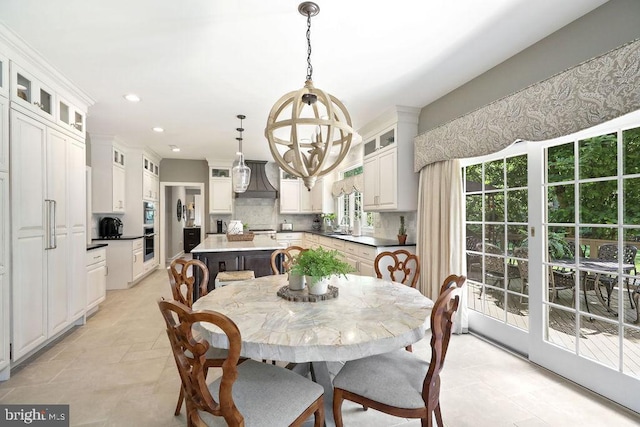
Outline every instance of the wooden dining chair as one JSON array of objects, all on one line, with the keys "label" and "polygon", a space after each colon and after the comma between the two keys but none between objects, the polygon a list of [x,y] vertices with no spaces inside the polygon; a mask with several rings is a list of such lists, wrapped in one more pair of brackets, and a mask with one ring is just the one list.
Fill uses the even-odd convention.
[{"label": "wooden dining chair", "polygon": [[[390,278],[391,281],[403,283],[415,288],[419,278],[420,272],[420,264],[418,256],[402,249],[393,252],[389,251],[382,252],[376,256],[374,263],[374,268],[378,278]],[[384,274],[388,277],[383,277]]]},{"label": "wooden dining chair", "polygon": [[453,275],[447,278],[442,287],[442,291],[435,303],[431,315],[431,359],[430,363],[409,352],[402,350],[346,362],[333,381],[334,388],[333,409],[336,426],[343,427],[342,414],[342,402],[346,399],[388,414],[405,418],[420,418],[423,426],[432,426],[434,413],[438,426],[444,426],[439,402],[440,386],[440,375],[448,348],[452,327],[454,314],[458,308],[460,296],[453,294],[464,285],[466,277]]},{"label": "wooden dining chair", "polygon": [[[195,259],[191,260],[179,259],[175,259],[167,269],[171,289],[174,300],[190,308],[192,307],[193,300],[196,269],[199,269],[202,276],[200,291],[200,296],[208,295],[207,287],[209,276],[209,271],[205,264],[201,261]],[[210,347],[206,355],[205,368],[221,367],[228,354],[227,350],[214,347]],[[181,387],[178,400],[174,414],[176,416],[180,414],[181,409],[184,398],[184,389]]]},{"label": "wooden dining chair", "polygon": [[[293,245],[286,248],[280,249],[275,250],[271,255],[271,265],[272,273],[275,275],[281,274],[288,271],[291,267],[295,256],[308,249]],[[279,269],[278,260],[279,256],[282,258],[281,267]]]},{"label": "wooden dining chair", "polygon": [[[223,314],[208,310],[194,311],[180,302],[160,300],[158,304],[166,324],[166,330],[185,393],[187,412],[187,426],[207,426],[225,424],[229,426],[269,426],[282,425],[301,426],[313,413],[315,420],[314,426],[321,427],[324,423],[323,387],[288,369],[250,360],[238,365],[242,345],[240,331],[235,323]],[[228,355],[222,366],[222,376],[209,384],[206,380],[207,362],[206,355],[210,347],[210,342],[193,334],[195,323],[214,325],[222,330],[228,339],[229,346]]]},{"label": "wooden dining chair", "polygon": [[[385,278],[395,282],[406,284],[413,288],[416,288],[420,273],[420,264],[418,256],[406,250],[401,249],[393,252],[389,251],[382,252],[376,256],[374,263],[374,268],[377,278],[381,279]],[[407,345],[406,350],[412,352],[412,345]]]},{"label": "wooden dining chair", "polygon": [[453,294],[465,284],[466,276],[448,276],[443,285],[443,290],[434,305],[431,314],[431,359],[430,363],[409,352],[402,350],[348,361],[338,373],[333,381],[333,415],[338,427],[342,427],[342,402],[346,399],[388,414],[405,418],[421,418],[423,426],[433,426],[433,413],[439,426],[444,426],[440,409],[440,375],[449,344],[454,314],[458,308],[460,297]]}]

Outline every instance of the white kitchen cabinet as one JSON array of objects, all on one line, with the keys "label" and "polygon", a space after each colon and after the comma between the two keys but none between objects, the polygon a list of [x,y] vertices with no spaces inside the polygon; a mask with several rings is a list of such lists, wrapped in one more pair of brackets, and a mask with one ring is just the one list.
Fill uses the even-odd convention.
[{"label": "white kitchen cabinet", "polygon": [[84,316],[85,310],[85,295],[83,291],[85,272],[82,254],[86,248],[85,227],[86,218],[83,201],[85,197],[84,143],[50,127],[37,116],[30,117],[12,108],[11,113],[11,154],[12,264],[13,282],[21,285],[13,287],[12,303],[13,323],[13,359],[18,360]]},{"label": "white kitchen cabinet", "polygon": [[93,213],[124,213],[126,205],[126,173],[125,169],[126,161],[126,154],[116,137],[92,134],[91,139],[92,185],[92,209]]},{"label": "white kitchen cabinet", "polygon": [[47,120],[55,122],[56,95],[51,88],[39,79],[16,63],[12,61],[10,67],[11,71],[11,101],[31,112],[35,113]]},{"label": "white kitchen cabinet", "polygon": [[106,286],[108,270],[106,260],[106,247],[91,250],[86,252],[86,261],[87,283],[86,302],[87,312],[93,311],[106,299]]},{"label": "white kitchen cabinet", "polygon": [[363,168],[364,180],[363,200],[364,210],[369,212],[380,211],[417,211],[418,174],[413,172],[414,168],[413,139],[417,134],[417,129],[419,109],[404,107],[397,107],[359,130],[361,134],[365,135]]},{"label": "white kitchen cabinet", "polygon": [[212,214],[231,214],[233,205],[233,195],[232,180],[229,167],[209,167],[209,212]]},{"label": "white kitchen cabinet", "polygon": [[84,139],[85,137],[85,124],[86,116],[82,110],[70,102],[58,95],[57,110],[57,123],[64,128],[69,130],[74,134]]},{"label": "white kitchen cabinet", "polygon": [[283,171],[280,172],[280,213],[297,214],[307,214],[314,213],[333,212],[332,199],[329,188],[325,184],[323,178],[319,178],[312,189],[308,190],[302,179],[294,177]]},{"label": "white kitchen cabinet", "polygon": [[134,239],[105,239],[103,240],[97,239],[93,242],[107,243],[107,267],[108,271],[106,288],[107,290],[120,289],[127,289],[137,283],[141,278],[145,276],[144,265],[144,239],[142,237]]},{"label": "white kitchen cabinet", "polygon": [[304,247],[303,245],[304,233],[300,232],[289,232],[285,233],[279,232],[276,235],[276,241],[281,245],[285,247],[292,246],[297,246]]},{"label": "white kitchen cabinet", "polygon": [[0,381],[5,380],[9,378],[10,363],[10,294],[9,290],[10,278],[9,241],[10,243],[9,224],[9,176],[7,172],[0,172]]},{"label": "white kitchen cabinet", "polygon": [[145,200],[158,201],[159,197],[159,166],[157,161],[148,157],[149,156],[143,155],[143,193],[142,198]]},{"label": "white kitchen cabinet", "polygon": [[279,193],[280,199],[280,213],[300,213],[300,201],[299,183],[297,179],[280,179],[280,189]]},{"label": "white kitchen cabinet", "polygon": [[9,61],[7,57],[1,54],[0,55],[0,96],[7,98],[9,97]]},{"label": "white kitchen cabinet", "polygon": [[308,248],[317,248],[319,244],[318,242],[319,236],[315,234],[311,233],[304,233],[303,240],[303,247]]},{"label": "white kitchen cabinet", "polygon": [[0,95],[0,172],[9,172],[9,100]]}]

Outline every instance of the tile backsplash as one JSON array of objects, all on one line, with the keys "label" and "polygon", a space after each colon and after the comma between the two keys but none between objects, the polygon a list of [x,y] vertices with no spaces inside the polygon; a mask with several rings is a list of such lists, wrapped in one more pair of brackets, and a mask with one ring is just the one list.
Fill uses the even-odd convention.
[{"label": "tile backsplash", "polygon": [[239,198],[234,200],[235,208],[235,215],[210,215],[210,231],[216,231],[216,220],[223,220],[228,224],[230,220],[235,219],[240,220],[244,223],[248,224],[249,228],[258,229],[278,229],[280,223],[286,221],[293,224],[293,230],[310,230],[312,226],[315,215],[311,214],[307,215],[303,214],[288,215],[279,213],[279,199],[274,199],[243,198]]}]

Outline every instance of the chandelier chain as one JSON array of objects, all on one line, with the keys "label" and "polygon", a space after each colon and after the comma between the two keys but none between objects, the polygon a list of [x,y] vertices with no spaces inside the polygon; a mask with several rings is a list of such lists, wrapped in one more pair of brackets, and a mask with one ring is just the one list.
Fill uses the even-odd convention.
[{"label": "chandelier chain", "polygon": [[310,39],[311,25],[311,13],[307,11],[307,30],[306,35],[308,47],[307,54],[307,72],[306,81],[312,81],[312,77],[313,69],[311,62],[311,52],[312,52]]}]

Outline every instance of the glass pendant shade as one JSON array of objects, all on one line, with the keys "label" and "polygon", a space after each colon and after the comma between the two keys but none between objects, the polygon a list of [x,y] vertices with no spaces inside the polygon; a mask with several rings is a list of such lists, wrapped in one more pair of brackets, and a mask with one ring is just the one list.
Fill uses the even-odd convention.
[{"label": "glass pendant shade", "polygon": [[251,169],[245,164],[244,157],[243,153],[238,153],[238,158],[234,162],[232,166],[232,175],[233,191],[237,193],[242,193],[246,191],[250,181]]}]

